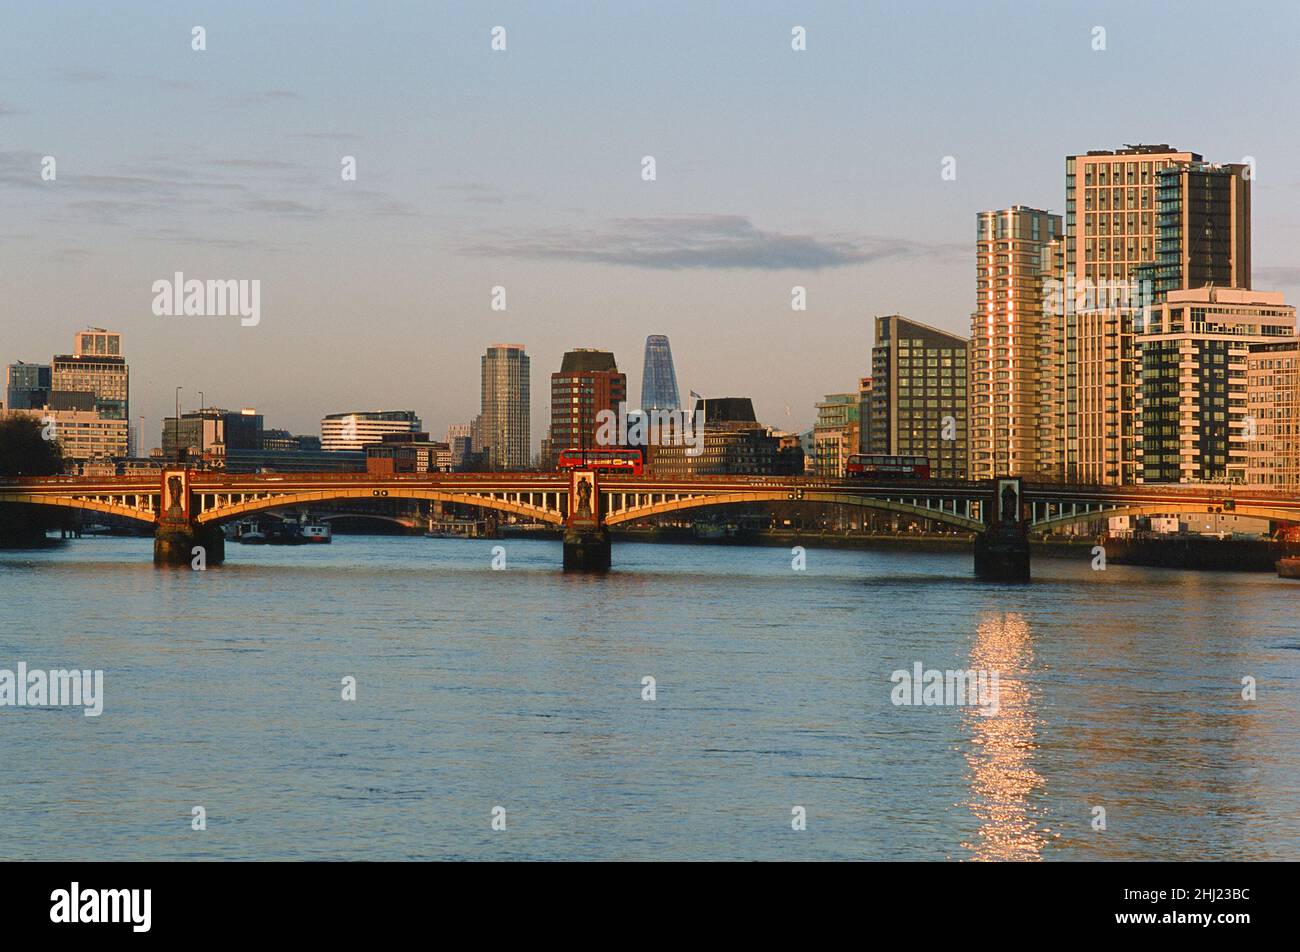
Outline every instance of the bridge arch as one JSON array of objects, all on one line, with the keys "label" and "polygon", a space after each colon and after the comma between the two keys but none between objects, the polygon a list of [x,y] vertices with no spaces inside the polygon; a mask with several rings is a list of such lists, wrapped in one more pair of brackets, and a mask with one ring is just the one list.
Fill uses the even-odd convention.
[{"label": "bridge arch", "polygon": [[[348,488],[245,494],[256,496],[235,501],[220,502],[221,497],[241,494],[195,490],[197,522],[219,524],[269,510],[343,500],[405,499],[459,504],[529,517],[538,521],[559,525],[563,524],[568,492],[515,490],[506,491],[462,492],[395,486],[384,490],[381,496],[374,489]],[[554,506],[546,505],[546,497],[556,497]],[[535,501],[535,497],[543,497],[541,502]],[[210,497],[213,505],[205,505]]]},{"label": "bridge arch", "polygon": [[[982,521],[959,512],[894,500],[827,491],[802,490],[795,495],[788,489],[773,489],[683,497],[649,504],[637,505],[624,509],[607,506],[604,523],[611,526],[656,515],[716,506],[762,502],[839,504],[916,517],[944,523],[977,533],[986,528]],[[603,494],[607,497],[619,494],[604,489]]]},{"label": "bridge arch", "polygon": [[1071,513],[1065,513],[1034,521],[1030,528],[1035,531],[1096,519],[1127,516],[1132,517],[1187,514],[1203,515],[1210,514],[1221,514],[1292,523],[1300,522],[1300,514],[1284,509],[1239,503],[1229,510],[1224,510],[1222,504],[1184,503],[1171,501],[1156,503],[1126,504],[1105,505]]},{"label": "bridge arch", "polygon": [[143,508],[112,500],[122,496],[108,497],[84,497],[72,495],[59,495],[0,492],[0,504],[35,505],[63,509],[103,513],[150,525],[156,522],[155,507],[157,503],[157,494],[126,494],[126,496],[148,501],[150,508]]}]

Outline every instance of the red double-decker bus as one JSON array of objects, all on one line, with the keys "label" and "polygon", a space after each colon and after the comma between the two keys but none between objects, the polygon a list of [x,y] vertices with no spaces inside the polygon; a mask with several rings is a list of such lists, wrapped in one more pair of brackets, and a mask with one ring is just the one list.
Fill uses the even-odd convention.
[{"label": "red double-decker bus", "polygon": [[928,458],[916,456],[896,456],[873,454],[854,454],[849,457],[846,466],[846,477],[865,479],[928,479],[930,475],[930,466]]},{"label": "red double-decker bus", "polygon": [[601,473],[643,475],[643,460],[642,451],[637,449],[587,449],[569,448],[560,452],[557,464],[558,470],[590,469]]}]

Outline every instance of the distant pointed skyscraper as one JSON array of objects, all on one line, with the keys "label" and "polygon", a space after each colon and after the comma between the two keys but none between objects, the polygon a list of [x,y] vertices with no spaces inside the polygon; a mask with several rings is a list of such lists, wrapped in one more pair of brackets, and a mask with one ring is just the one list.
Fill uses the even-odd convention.
[{"label": "distant pointed skyscraper", "polygon": [[641,399],[641,410],[661,409],[679,410],[681,406],[669,341],[665,335],[651,335],[646,338]]}]

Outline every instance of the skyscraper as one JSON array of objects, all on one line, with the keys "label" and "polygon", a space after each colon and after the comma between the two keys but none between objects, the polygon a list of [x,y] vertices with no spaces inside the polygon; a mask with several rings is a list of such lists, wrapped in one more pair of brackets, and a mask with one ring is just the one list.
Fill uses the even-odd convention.
[{"label": "skyscraper", "polygon": [[[1162,170],[1174,165],[1201,162],[1202,156],[1163,145],[1132,145],[1115,151],[1100,150],[1066,157],[1065,317],[1061,350],[1064,364],[1063,417],[1065,424],[1065,457],[1060,463],[1065,479],[1106,484],[1135,483],[1136,476],[1135,404],[1138,378],[1133,325],[1142,303],[1132,294],[1139,266],[1156,261],[1157,231],[1157,188]],[[1071,280],[1077,289],[1070,294]]]},{"label": "skyscraper", "polygon": [[494,470],[528,470],[531,460],[530,402],[530,360],[521,344],[496,344],[489,347],[481,360],[481,404],[480,423],[481,443],[477,440],[473,449],[486,451],[489,467]]},{"label": "skyscraper", "polygon": [[619,405],[627,401],[626,375],[618,370],[614,355],[607,351],[580,348],[565,353],[559,371],[551,375],[551,405],[550,428],[543,465],[551,469],[559,452],[570,448],[595,449],[598,426],[597,415],[602,411],[618,412]]},{"label": "skyscraper", "polygon": [[646,338],[642,384],[641,409],[646,410],[660,409],[679,410],[681,405],[669,341],[665,335],[651,335]]},{"label": "skyscraper", "polygon": [[1171,291],[1207,287],[1249,289],[1251,285],[1250,225],[1251,183],[1246,165],[1193,162],[1167,166],[1158,173],[1156,196],[1156,261],[1137,266],[1138,281],[1149,281],[1157,304]]},{"label": "skyscraper", "polygon": [[968,344],[965,338],[895,315],[876,317],[875,342],[872,351],[872,383],[868,453],[924,456],[929,460],[933,477],[960,479],[967,477],[968,432],[967,374]]},{"label": "skyscraper", "polygon": [[980,212],[977,221],[977,308],[972,315],[970,349],[969,436],[969,477],[977,480],[1009,475],[1032,476],[1039,472],[1040,415],[1042,394],[1040,340],[1053,330],[1045,304],[1052,267],[1053,244],[1061,234],[1061,216],[1017,204],[1005,210]]}]

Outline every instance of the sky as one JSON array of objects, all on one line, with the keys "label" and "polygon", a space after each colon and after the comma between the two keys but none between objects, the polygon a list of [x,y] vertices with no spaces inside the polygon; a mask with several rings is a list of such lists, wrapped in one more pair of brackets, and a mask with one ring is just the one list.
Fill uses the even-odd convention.
[{"label": "sky", "polygon": [[[435,2],[0,3],[0,362],[46,362],[87,325],[120,331],[132,375],[132,418],[145,417],[145,446],[155,446],[179,385],[183,406],[257,407],[269,426],[316,435],[324,414],[359,409],[415,409],[434,438],[479,412],[479,356],[493,342],[524,343],[531,358],[534,446],[549,425],[549,377],[571,347],[611,349],[638,399],[645,336],[669,335],[682,395],[751,396],[763,422],[792,430],[810,425],[823,394],[853,390],[869,369],[874,315],[896,313],[966,335],[973,303],[976,213],[1018,203],[1063,212],[1065,155],[1141,142],[1166,143],[1227,163],[1253,156],[1253,285],[1300,298],[1300,128],[1294,121],[1300,3],[994,2]],[[261,281],[261,323],[243,327],[238,317],[155,315],[153,284],[178,272],[189,278]],[[791,310],[793,286],[806,287],[807,310]],[[793,27],[806,30],[806,50],[792,50]],[[505,288],[505,311],[492,310],[493,287]],[[203,26],[207,49],[193,50],[193,27]],[[495,26],[505,28],[505,51],[491,48]],[[55,158],[55,180],[42,179],[44,157]],[[341,176],[345,156],[355,158],[355,181]],[[643,178],[643,156],[655,158],[655,179]],[[955,180],[942,177],[945,156],[955,159]]]}]

